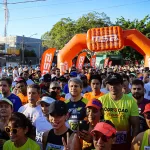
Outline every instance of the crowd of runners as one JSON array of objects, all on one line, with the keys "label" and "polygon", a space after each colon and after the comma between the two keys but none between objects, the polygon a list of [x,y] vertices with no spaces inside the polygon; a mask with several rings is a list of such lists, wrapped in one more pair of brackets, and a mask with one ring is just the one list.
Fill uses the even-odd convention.
[{"label": "crowd of runners", "polygon": [[63,75],[60,74],[60,68],[52,67],[49,74],[41,75],[40,67],[32,68],[32,66],[17,66],[13,67],[10,65],[2,70],[0,81],[0,150],[94,150],[92,149],[101,150],[150,150],[150,73],[149,69],[142,66],[118,66],[108,67],[101,69],[85,67],[81,70],[76,69],[74,66]]}]

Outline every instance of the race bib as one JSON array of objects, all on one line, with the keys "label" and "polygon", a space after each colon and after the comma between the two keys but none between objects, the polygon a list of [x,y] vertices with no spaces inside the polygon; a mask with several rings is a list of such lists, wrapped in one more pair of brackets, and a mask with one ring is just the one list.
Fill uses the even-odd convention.
[{"label": "race bib", "polygon": [[47,150],[64,150],[64,146],[60,145],[59,145],[48,143],[46,149]]},{"label": "race bib", "polygon": [[73,131],[77,131],[78,129],[78,121],[74,120],[69,120],[70,129]]},{"label": "race bib", "polygon": [[144,146],[144,150],[150,150],[150,146]]},{"label": "race bib", "polygon": [[115,144],[121,144],[126,143],[127,139],[127,132],[125,131],[117,131],[116,136],[116,140]]}]

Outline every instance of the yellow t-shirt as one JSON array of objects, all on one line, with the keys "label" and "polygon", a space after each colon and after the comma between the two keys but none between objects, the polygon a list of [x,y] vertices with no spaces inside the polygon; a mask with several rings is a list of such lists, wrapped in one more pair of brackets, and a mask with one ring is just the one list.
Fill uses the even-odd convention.
[{"label": "yellow t-shirt", "polygon": [[124,93],[121,99],[116,101],[111,99],[110,93],[108,93],[98,99],[102,102],[102,104],[104,112],[104,119],[106,120],[110,120],[115,126],[117,130],[116,137],[115,145],[116,144],[123,144],[128,142],[128,140],[131,136],[130,130],[131,130],[130,126],[129,121],[130,116],[139,116],[138,107],[136,101],[131,97]]},{"label": "yellow t-shirt", "polygon": [[90,100],[94,98],[98,99],[99,98],[105,94],[101,92],[99,95],[94,96],[92,93],[93,92],[90,92],[86,93],[82,96],[88,100]]},{"label": "yellow t-shirt", "polygon": [[18,148],[15,147],[13,142],[10,140],[6,141],[3,146],[3,150],[40,150],[40,146],[34,141],[32,139],[28,138],[27,142],[22,146]]},{"label": "yellow t-shirt", "polygon": [[110,94],[111,93],[108,93],[98,99],[102,102],[103,109],[104,111],[104,119],[106,120],[110,120],[115,126],[118,132],[119,131],[129,131],[130,127],[129,126],[129,117],[132,116],[139,116],[138,107],[136,101],[131,97],[124,93],[121,99],[116,101],[111,99]]}]

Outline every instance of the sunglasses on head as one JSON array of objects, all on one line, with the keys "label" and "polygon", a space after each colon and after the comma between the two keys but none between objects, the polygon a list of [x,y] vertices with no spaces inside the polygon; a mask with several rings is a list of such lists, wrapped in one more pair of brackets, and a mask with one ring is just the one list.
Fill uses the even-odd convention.
[{"label": "sunglasses on head", "polygon": [[51,89],[56,90],[54,89],[60,90],[60,87],[52,87]]},{"label": "sunglasses on head", "polygon": [[5,131],[8,133],[12,132],[13,134],[17,134],[18,129],[16,128],[5,127]]}]

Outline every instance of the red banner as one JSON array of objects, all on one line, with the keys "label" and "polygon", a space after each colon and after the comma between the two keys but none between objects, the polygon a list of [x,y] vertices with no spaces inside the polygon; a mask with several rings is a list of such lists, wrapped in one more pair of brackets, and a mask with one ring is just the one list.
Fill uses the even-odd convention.
[{"label": "red banner", "polygon": [[112,61],[109,61],[109,67],[113,66],[112,65]]},{"label": "red banner", "polygon": [[43,75],[50,72],[50,71],[52,64],[53,59],[56,49],[54,48],[50,48],[48,49],[43,53],[40,67],[41,73]]},{"label": "red banner", "polygon": [[82,53],[78,56],[78,58],[76,64],[76,69],[77,67],[80,71],[83,67],[85,58],[87,54],[88,53],[84,52]]},{"label": "red banner", "polygon": [[109,58],[108,56],[106,59],[105,57],[104,64],[104,68],[106,68],[108,66]]},{"label": "red banner", "polygon": [[93,55],[90,60],[90,66],[94,68],[96,68],[96,55]]}]

